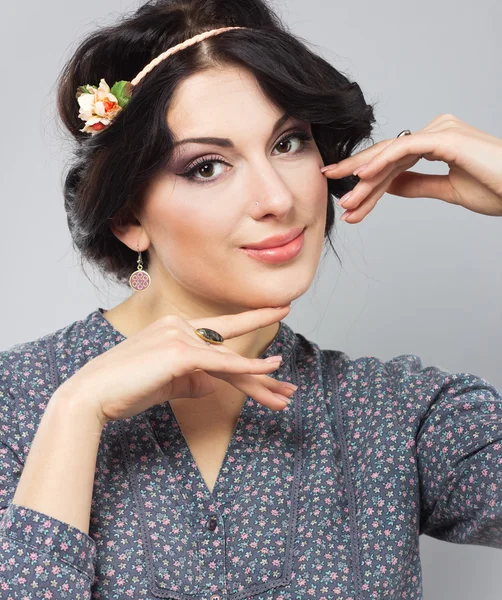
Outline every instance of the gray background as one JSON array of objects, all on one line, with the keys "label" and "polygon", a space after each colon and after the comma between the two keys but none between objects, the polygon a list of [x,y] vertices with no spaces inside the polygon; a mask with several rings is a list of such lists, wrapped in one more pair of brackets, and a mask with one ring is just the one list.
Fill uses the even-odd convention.
[{"label": "gray background", "polygon": [[[363,222],[353,225],[337,221],[334,240],[344,266],[327,250],[310,290],[294,304],[286,323],[322,347],[343,350],[353,357],[373,355],[385,360],[402,353],[417,353],[427,365],[435,364],[451,371],[467,371],[483,376],[502,391],[501,347],[502,333],[502,219],[484,216],[434,199],[407,199],[386,194]],[[79,39],[96,26],[112,22],[120,13],[134,10],[141,2],[90,0],[69,3],[61,0],[30,1],[3,4],[0,26],[1,116],[2,233],[0,243],[3,270],[1,302],[0,349],[44,335],[86,315],[99,306],[110,309],[130,294],[128,290],[111,286],[90,269],[84,275],[71,245],[61,193],[62,175],[69,147],[57,125],[54,102],[56,76]],[[471,125],[502,139],[502,93],[500,24],[502,20],[502,5],[495,0],[397,2],[343,2],[278,0],[273,4],[294,32],[308,40],[328,61],[360,84],[369,102],[377,102],[374,141],[393,137],[406,128],[416,132],[441,113],[451,113]],[[425,600],[500,599],[502,584],[502,553],[498,549],[448,543],[420,536]],[[448,173],[445,163],[421,160],[412,170],[431,173]]]}]

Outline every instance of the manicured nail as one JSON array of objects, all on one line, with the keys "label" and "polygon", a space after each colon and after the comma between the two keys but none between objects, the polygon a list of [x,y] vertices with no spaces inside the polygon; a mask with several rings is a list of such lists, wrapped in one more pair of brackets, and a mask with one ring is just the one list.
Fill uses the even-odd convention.
[{"label": "manicured nail", "polygon": [[351,197],[352,193],[352,191],[350,191],[339,199],[337,203],[339,206],[343,204]]},{"label": "manicured nail", "polygon": [[282,355],[278,355],[270,357],[266,359],[265,358],[265,362],[281,362],[282,360]]},{"label": "manicured nail", "polygon": [[349,216],[349,214],[347,211],[345,212],[340,216],[340,220],[345,221],[348,216]]},{"label": "manicured nail", "polygon": [[362,172],[365,167],[366,167],[368,163],[366,163],[364,164],[359,166],[353,173],[353,175],[357,175],[358,173]]},{"label": "manicured nail", "polygon": [[294,391],[298,390],[298,386],[290,383],[288,382],[281,382],[281,385],[287,389]]},{"label": "manicured nail", "polygon": [[337,163],[332,163],[334,164],[324,166],[320,169],[322,173],[330,169],[334,169],[337,165]]},{"label": "manicured nail", "polygon": [[287,403],[288,404],[292,403],[291,402],[291,400],[284,396],[280,394],[275,393],[274,396],[275,396],[282,401]]}]

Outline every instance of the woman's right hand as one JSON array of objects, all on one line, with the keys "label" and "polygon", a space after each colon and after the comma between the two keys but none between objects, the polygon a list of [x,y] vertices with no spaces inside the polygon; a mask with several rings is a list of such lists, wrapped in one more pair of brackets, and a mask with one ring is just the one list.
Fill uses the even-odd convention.
[{"label": "woman's right hand", "polygon": [[108,421],[113,421],[135,416],[151,407],[179,397],[202,397],[216,390],[214,378],[223,379],[261,404],[275,410],[284,409],[287,405],[277,394],[288,397],[294,390],[287,391],[280,382],[266,375],[276,370],[282,362],[267,362],[263,359],[249,359],[238,354],[221,344],[207,344],[193,331],[200,327],[215,329],[226,340],[236,337],[277,322],[289,312],[289,305],[280,309],[272,307],[246,311],[238,314],[207,318],[186,320],[178,316],[170,315],[159,319],[107,351],[92,359],[62,384],[67,391],[94,402],[98,418],[103,425]]}]

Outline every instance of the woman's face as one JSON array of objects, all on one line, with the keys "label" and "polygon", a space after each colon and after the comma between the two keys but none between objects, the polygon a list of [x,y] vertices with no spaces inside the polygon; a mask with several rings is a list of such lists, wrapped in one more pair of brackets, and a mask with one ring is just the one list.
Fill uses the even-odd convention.
[{"label": "woman's face", "polygon": [[[176,142],[189,138],[213,137],[229,139],[225,144],[192,142],[177,144],[169,168],[151,184],[138,218],[143,228],[141,238],[138,234],[129,246],[136,251],[136,239],[140,239],[140,248],[147,246],[151,257],[148,268],[153,283],[145,293],[157,294],[176,305],[186,305],[187,300],[220,315],[259,307],[285,305],[303,294],[315,276],[323,246],[328,192],[326,179],[320,171],[323,162],[314,140],[304,141],[297,133],[311,133],[310,124],[293,118],[273,128],[284,113],[265,97],[252,73],[236,66],[202,72],[187,79],[177,88],[166,117]],[[241,247],[290,230],[305,227],[302,251],[293,259],[273,264],[258,261],[242,251]]]}]

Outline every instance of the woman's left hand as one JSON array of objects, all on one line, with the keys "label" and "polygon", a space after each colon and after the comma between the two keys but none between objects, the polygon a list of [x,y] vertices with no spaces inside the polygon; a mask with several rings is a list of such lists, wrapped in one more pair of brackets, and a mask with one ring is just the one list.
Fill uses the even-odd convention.
[{"label": "woman's left hand", "polygon": [[[436,198],[452,204],[460,205],[474,212],[491,216],[502,216],[502,140],[465,123],[450,114],[443,114],[434,119],[423,129],[408,135],[381,141],[368,148],[341,161],[333,168],[329,165],[324,175],[332,179],[347,177],[355,173],[361,178],[350,193],[350,198],[344,201],[348,193],[337,203],[347,209],[341,218],[351,223],[358,223],[371,211],[384,193],[413,198]],[[431,161],[445,161],[449,167],[449,173],[445,175],[424,174],[407,170],[418,162],[422,157]],[[368,165],[362,171],[354,173],[361,165]]]}]

